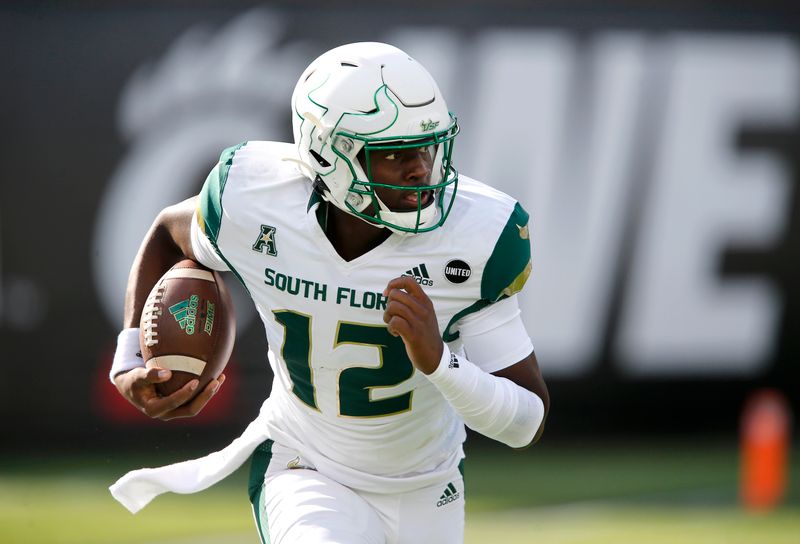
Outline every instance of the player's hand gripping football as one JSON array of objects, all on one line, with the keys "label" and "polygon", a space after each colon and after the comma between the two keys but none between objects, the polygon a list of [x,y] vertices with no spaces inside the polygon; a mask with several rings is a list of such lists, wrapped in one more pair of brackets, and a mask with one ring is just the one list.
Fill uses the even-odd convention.
[{"label": "player's hand gripping football", "polygon": [[433,303],[413,277],[406,276],[393,279],[389,282],[383,293],[388,299],[383,318],[391,335],[402,337],[407,353],[413,365],[425,374],[429,374],[436,370],[443,352],[443,342],[440,335]]},{"label": "player's hand gripping football", "polygon": [[118,375],[114,379],[117,389],[131,404],[150,417],[166,421],[171,419],[185,417],[193,417],[200,412],[225,381],[225,375],[221,374],[216,380],[212,379],[201,393],[192,399],[195,394],[198,383],[197,379],[189,381],[180,389],[168,396],[160,397],[155,389],[155,384],[165,382],[171,378],[171,371],[164,369],[139,367]]}]

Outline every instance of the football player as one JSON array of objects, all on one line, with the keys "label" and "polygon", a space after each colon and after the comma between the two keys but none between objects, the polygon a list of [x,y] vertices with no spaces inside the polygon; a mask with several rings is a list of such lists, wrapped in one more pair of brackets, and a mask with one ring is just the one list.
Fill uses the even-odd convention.
[{"label": "football player", "polygon": [[187,257],[215,270],[230,270],[246,287],[265,326],[274,384],[258,418],[228,448],[198,460],[131,472],[111,487],[115,496],[134,512],[162,491],[192,492],[210,486],[252,456],[250,496],[261,540],[274,543],[455,543],[463,541],[465,489],[461,472],[465,426],[514,448],[524,448],[539,439],[550,401],[529,337],[521,321],[517,298],[531,271],[528,213],[513,198],[457,172],[451,159],[459,128],[432,77],[419,63],[397,48],[379,43],[356,43],[335,48],[315,60],[302,74],[291,97],[295,144],[250,141],[225,150],[197,197],[164,210],[150,229],[133,264],[126,297],[125,318],[111,377],[121,394],[150,417],[167,419],[198,414],[225,379],[221,376],[189,403],[196,380],[170,396],[158,397],[153,385],[170,377],[169,369],[145,369],[137,356],[139,319],[150,288],[171,265]]}]

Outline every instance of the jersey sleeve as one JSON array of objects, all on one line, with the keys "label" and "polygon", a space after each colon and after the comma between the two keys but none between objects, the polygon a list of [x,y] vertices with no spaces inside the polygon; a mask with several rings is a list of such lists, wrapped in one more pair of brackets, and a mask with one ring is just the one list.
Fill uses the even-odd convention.
[{"label": "jersey sleeve", "polygon": [[198,211],[196,211],[193,218],[191,226],[191,243],[194,256],[197,261],[203,265],[211,269],[221,271],[226,271],[230,269],[217,252],[215,247],[206,236],[200,225],[201,219]]},{"label": "jersey sleeve", "polygon": [[533,345],[521,319],[517,295],[512,295],[465,317],[459,323],[460,337],[469,360],[486,372],[491,373],[504,369],[526,358],[533,350]]},{"label": "jersey sleeve", "polygon": [[532,266],[529,233],[529,214],[517,202],[499,237],[483,271],[481,286],[481,299],[491,303],[513,295],[521,291],[531,272]]},{"label": "jersey sleeve", "polygon": [[244,146],[247,142],[225,149],[222,153],[219,161],[209,174],[199,195],[195,217],[192,227],[192,245],[195,255],[202,264],[216,270],[225,270],[232,269],[219,245],[219,236],[223,219],[223,196],[228,179],[228,175],[236,152]]}]

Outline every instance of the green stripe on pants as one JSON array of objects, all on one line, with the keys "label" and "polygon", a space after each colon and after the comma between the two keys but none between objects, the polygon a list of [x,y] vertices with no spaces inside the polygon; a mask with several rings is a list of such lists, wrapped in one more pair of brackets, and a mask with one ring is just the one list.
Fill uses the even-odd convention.
[{"label": "green stripe on pants", "polygon": [[251,458],[251,465],[248,486],[248,493],[252,505],[255,520],[262,544],[270,544],[266,517],[262,518],[260,511],[260,507],[264,478],[272,456],[272,440],[266,440],[256,448]]}]

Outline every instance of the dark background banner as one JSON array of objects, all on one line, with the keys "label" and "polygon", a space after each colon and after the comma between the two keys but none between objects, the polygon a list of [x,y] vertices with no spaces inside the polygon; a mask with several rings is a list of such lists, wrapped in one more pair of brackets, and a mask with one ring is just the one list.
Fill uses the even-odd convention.
[{"label": "dark background banner", "polygon": [[[3,365],[0,400],[6,431],[25,438],[23,446],[42,439],[69,447],[108,439],[136,442],[132,428],[167,429],[137,414],[118,397],[106,377],[120,323],[124,283],[139,241],[160,208],[194,194],[223,148],[248,139],[291,140],[289,96],[300,71],[323,50],[348,41],[388,41],[416,56],[434,74],[463,127],[454,151],[458,169],[516,196],[533,215],[534,272],[523,299],[523,311],[553,397],[551,435],[660,433],[708,435],[734,432],[746,395],[764,385],[781,389],[799,411],[800,253],[800,13],[788,3],[545,3],[475,2],[369,4],[208,2],[4,3],[0,10],[2,192],[0,198],[0,343]],[[239,336],[229,381],[201,418],[178,425],[201,441],[228,438],[254,416],[271,383],[262,328],[239,290]]]}]

